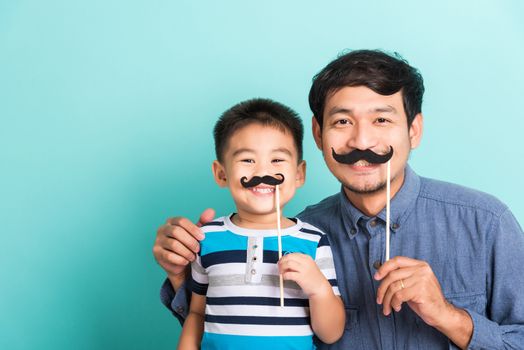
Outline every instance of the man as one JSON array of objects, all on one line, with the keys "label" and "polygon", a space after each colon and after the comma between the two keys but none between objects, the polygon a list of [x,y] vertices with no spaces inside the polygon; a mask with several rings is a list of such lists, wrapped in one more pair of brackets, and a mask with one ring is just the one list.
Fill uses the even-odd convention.
[{"label": "man", "polygon": [[[310,106],[313,112],[313,135],[330,171],[342,184],[342,191],[308,208],[298,216],[326,232],[332,246],[340,291],[346,307],[346,332],[338,342],[329,346],[319,343],[320,349],[445,349],[454,348],[487,349],[524,349],[524,280],[524,233],[507,207],[491,196],[455,185],[419,177],[407,165],[409,154],[420,143],[423,126],[421,107],[424,89],[421,75],[403,60],[378,51],[361,50],[348,53],[331,62],[314,79],[309,98]],[[179,319],[183,319],[185,291],[182,287],[186,266],[198,250],[199,228],[184,218],[172,218],[159,229],[153,250],[155,257],[169,275],[162,289],[163,302],[172,309]],[[393,149],[391,161],[391,260],[385,262],[386,165],[373,163],[362,159],[352,163],[344,162],[345,156],[357,150],[381,156]],[[215,215],[210,209],[201,214],[200,222],[208,221]]]}]

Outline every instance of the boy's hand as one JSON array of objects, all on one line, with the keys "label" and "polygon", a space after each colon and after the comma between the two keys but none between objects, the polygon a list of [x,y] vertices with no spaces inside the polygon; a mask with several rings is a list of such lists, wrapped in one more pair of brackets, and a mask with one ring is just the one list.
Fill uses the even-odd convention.
[{"label": "boy's hand", "polygon": [[201,215],[199,221],[196,225],[186,218],[182,217],[168,218],[167,223],[158,228],[156,239],[153,248],[153,254],[158,263],[166,272],[171,281],[182,278],[174,284],[174,289],[178,289],[178,285],[183,282],[185,275],[184,273],[187,265],[195,259],[195,254],[199,251],[200,247],[199,241],[205,238],[199,227],[199,226],[210,221],[214,218],[215,213],[213,209],[206,209]]},{"label": "boy's hand", "polygon": [[283,275],[283,279],[295,281],[309,298],[319,296],[326,295],[326,293],[331,293],[331,286],[314,261],[309,255],[298,253],[292,253],[283,256],[278,263],[280,273]]}]

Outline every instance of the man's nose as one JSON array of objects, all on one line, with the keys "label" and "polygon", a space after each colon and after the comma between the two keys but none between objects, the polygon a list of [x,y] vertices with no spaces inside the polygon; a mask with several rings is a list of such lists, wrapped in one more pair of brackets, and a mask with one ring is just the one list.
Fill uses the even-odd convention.
[{"label": "man's nose", "polygon": [[376,131],[373,126],[366,123],[357,123],[353,128],[352,133],[348,141],[348,145],[350,148],[362,150],[370,149],[374,147],[378,144],[378,136]]}]

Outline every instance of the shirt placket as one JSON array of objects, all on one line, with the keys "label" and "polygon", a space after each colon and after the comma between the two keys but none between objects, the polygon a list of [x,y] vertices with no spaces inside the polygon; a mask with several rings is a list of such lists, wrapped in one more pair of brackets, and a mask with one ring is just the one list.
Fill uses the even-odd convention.
[{"label": "shirt placket", "polygon": [[261,267],[263,254],[263,237],[248,237],[247,250],[246,269],[245,274],[245,282],[251,284],[260,284],[261,282],[262,275],[260,267]]},{"label": "shirt placket", "polygon": [[[376,299],[378,287],[380,286],[380,281],[377,281],[372,277],[381,265],[385,254],[385,226],[378,218],[371,218],[365,222],[364,229],[367,231],[369,239],[368,244],[368,263],[372,285],[374,298]],[[383,349],[396,349],[394,319],[393,314],[384,317],[381,305],[375,303],[376,310],[378,317],[378,323],[381,345]]]}]

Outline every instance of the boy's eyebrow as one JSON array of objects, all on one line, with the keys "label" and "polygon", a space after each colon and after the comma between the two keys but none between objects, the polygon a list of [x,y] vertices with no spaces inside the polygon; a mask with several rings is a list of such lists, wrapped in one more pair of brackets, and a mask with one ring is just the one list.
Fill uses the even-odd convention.
[{"label": "boy's eyebrow", "polygon": [[280,147],[282,148],[273,149],[273,152],[281,152],[287,154],[287,155],[292,157],[293,156],[292,152],[288,149],[284,147]]},{"label": "boy's eyebrow", "polygon": [[[249,148],[241,148],[236,150],[235,150],[232,155],[232,157],[238,156],[239,154],[246,153],[255,153],[257,152],[253,149]],[[293,156],[292,152],[288,149],[284,147],[280,147],[280,148],[273,149],[272,152],[279,152],[284,153],[290,156]]]},{"label": "boy's eyebrow", "polygon": [[234,157],[242,153],[254,153],[256,152],[252,149],[248,148],[241,148],[236,150],[235,150],[232,155]]}]

